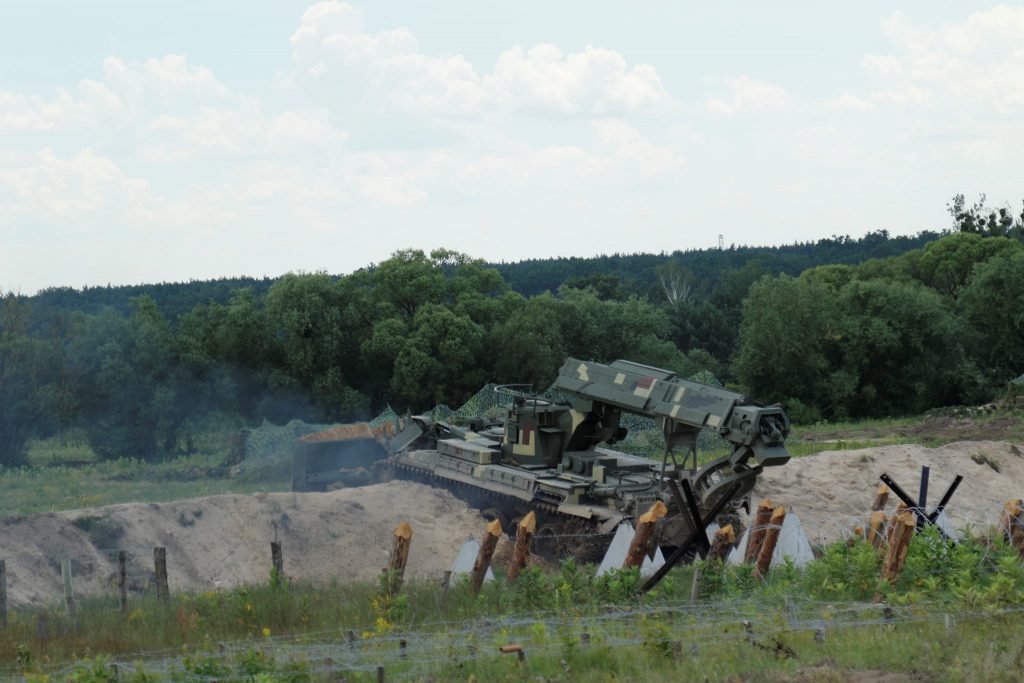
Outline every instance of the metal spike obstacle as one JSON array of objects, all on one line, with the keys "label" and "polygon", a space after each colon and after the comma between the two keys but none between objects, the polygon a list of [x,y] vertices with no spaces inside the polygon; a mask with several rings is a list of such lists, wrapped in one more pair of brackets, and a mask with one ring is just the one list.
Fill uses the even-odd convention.
[{"label": "metal spike obstacle", "polygon": [[961,475],[956,476],[943,495],[938,505],[930,512],[926,512],[927,499],[930,471],[929,466],[922,466],[918,500],[916,501],[886,473],[881,474],[880,479],[903,503],[906,507],[916,518],[916,527],[918,531],[929,525],[937,528],[941,536],[948,540],[954,540],[943,525],[939,523],[940,516],[944,518],[944,511],[963,479]]}]

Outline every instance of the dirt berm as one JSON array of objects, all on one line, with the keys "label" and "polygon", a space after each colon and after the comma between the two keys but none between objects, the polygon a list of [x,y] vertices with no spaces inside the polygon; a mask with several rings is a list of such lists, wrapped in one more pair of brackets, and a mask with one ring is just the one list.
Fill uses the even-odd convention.
[{"label": "dirt berm", "polygon": [[50,604],[62,599],[60,560],[72,559],[76,595],[115,595],[116,550],[128,551],[129,587],[135,592],[152,586],[154,546],[166,546],[170,590],[207,590],[268,581],[270,566],[270,541],[282,541],[286,576],[316,582],[374,580],[388,561],[392,529],[402,521],[410,521],[414,531],[406,576],[441,576],[451,565],[465,539],[481,534],[486,521],[448,492],[408,482],[396,482],[324,493],[303,494],[285,493],[213,496],[158,504],[134,503],[84,510],[0,519],[0,557],[7,562],[8,597],[13,605]]},{"label": "dirt berm", "polygon": [[[945,511],[955,529],[972,528],[976,534],[996,525],[1006,500],[1024,497],[1024,446],[995,441],[961,441],[934,448],[907,444],[882,446],[850,451],[826,451],[809,457],[793,458],[785,466],[767,468],[759,479],[752,496],[755,505],[763,497],[796,512],[811,543],[826,543],[851,536],[854,525],[866,525],[881,473],[888,473],[914,500],[918,497],[922,465],[930,466],[928,509],[934,508],[956,475],[963,475],[963,480]],[[885,511],[890,516],[900,501],[891,493]]]},{"label": "dirt berm", "polygon": [[[60,559],[72,559],[77,595],[115,594],[116,550],[128,551],[129,585],[134,592],[152,587],[154,545],[167,547],[170,590],[209,590],[268,581],[270,564],[269,543],[276,538],[282,542],[286,575],[296,579],[322,582],[373,581],[387,562],[393,528],[403,521],[410,521],[414,529],[407,575],[441,577],[467,538],[482,536],[485,520],[448,492],[414,483],[396,482],[326,493],[225,495],[158,504],[134,503],[84,510],[0,519],[0,559],[7,560],[8,596],[14,605],[55,603],[61,599]],[[766,469],[754,492],[755,502],[765,496],[797,513],[812,543],[827,543],[850,535],[853,525],[866,523],[880,473],[886,472],[916,498],[921,465],[931,466],[930,502],[934,505],[957,473],[965,477],[947,512],[955,528],[970,525],[980,530],[995,525],[1005,500],[1024,496],[1024,459],[1021,446],[1002,442],[968,441],[931,449],[915,445],[883,446],[853,451],[835,451],[791,460],[786,466]],[[887,511],[891,513],[898,501],[891,495]],[[508,547],[499,548],[499,555],[508,555]]]}]

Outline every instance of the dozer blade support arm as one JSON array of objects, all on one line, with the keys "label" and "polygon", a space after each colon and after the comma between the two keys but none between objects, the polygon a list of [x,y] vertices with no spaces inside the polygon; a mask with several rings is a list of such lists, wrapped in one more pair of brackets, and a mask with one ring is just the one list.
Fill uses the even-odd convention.
[{"label": "dozer blade support arm", "polygon": [[789,431],[789,421],[781,408],[759,406],[738,393],[680,378],[673,372],[619,359],[609,365],[569,358],[562,367],[554,388],[573,396],[581,412],[590,408],[586,402],[606,404],[627,412],[655,419],[668,434],[679,427],[697,430],[705,428],[713,430],[733,445],[732,465],[744,464],[753,457],[759,466],[782,465],[790,458],[783,442]]}]

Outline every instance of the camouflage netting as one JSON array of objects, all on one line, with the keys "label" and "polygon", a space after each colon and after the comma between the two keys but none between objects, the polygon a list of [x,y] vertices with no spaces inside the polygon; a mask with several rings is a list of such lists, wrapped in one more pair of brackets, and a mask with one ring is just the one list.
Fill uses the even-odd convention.
[{"label": "camouflage netting", "polygon": [[[338,424],[309,424],[296,419],[285,425],[277,426],[265,421],[261,426],[250,433],[246,447],[246,459],[265,460],[282,455],[290,456],[292,447],[296,439],[307,434],[332,428]],[[446,420],[458,425],[475,416],[482,416],[492,419],[499,419],[509,399],[508,395],[494,391],[498,385],[487,384],[456,410],[442,403],[427,412],[435,420]],[[629,432],[627,438],[616,446],[627,452],[648,455],[660,455],[664,443],[660,431],[651,418],[624,413],[620,422]],[[704,429],[697,440],[700,452],[728,450],[728,443],[715,433]],[[389,406],[369,422],[373,428],[385,422],[395,422],[400,416]],[[688,380],[718,387],[723,386],[711,372],[703,371],[693,376]],[[555,402],[568,402],[571,397],[555,390],[553,385],[540,395]]]},{"label": "camouflage netting", "polygon": [[263,424],[249,433],[246,443],[246,460],[268,460],[283,453],[290,454],[293,445],[299,437],[329,428],[335,425],[319,424],[311,424],[298,420],[293,420],[285,425],[275,425],[265,420]]}]

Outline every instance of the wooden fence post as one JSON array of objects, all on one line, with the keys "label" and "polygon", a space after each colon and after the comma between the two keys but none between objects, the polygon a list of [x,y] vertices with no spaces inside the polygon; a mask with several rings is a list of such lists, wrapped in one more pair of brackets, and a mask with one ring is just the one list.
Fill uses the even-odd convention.
[{"label": "wooden fence post", "polygon": [[514,582],[522,569],[526,567],[530,551],[531,541],[536,528],[536,514],[531,510],[527,515],[522,518],[518,525],[513,554],[507,577],[508,582]]},{"label": "wooden fence post", "polygon": [[1017,499],[1007,501],[1000,518],[997,534],[1003,538],[1017,549],[1024,558],[1024,501]]},{"label": "wooden fence post", "polygon": [[70,559],[66,558],[61,561],[61,571],[63,583],[64,599],[68,615],[73,619],[76,613],[73,589],[72,568]]},{"label": "wooden fence post", "polygon": [[128,605],[127,586],[127,574],[126,563],[127,565],[126,551],[118,551],[117,559],[118,563],[118,578],[117,580],[119,592],[119,606],[122,614],[126,614]]},{"label": "wooden fence post", "polygon": [[768,573],[777,543],[786,514],[785,508],[779,506],[774,509],[771,516],[757,556],[754,572],[755,578],[762,578]]},{"label": "wooden fence post", "polygon": [[285,579],[283,565],[283,556],[281,543],[277,541],[272,541],[270,545],[271,546],[272,566],[272,578],[271,582],[274,587],[278,587],[283,585]]},{"label": "wooden fence post", "polygon": [[413,531],[411,525],[407,522],[402,522],[393,530],[393,545],[387,569],[388,594],[393,595],[400,590],[404,577],[404,573],[408,559],[409,552]]},{"label": "wooden fence post", "polygon": [[725,561],[730,549],[735,545],[736,539],[732,525],[730,524],[718,529],[715,533],[711,548],[708,557],[708,561]]},{"label": "wooden fence post", "polygon": [[470,588],[473,594],[477,595],[481,589],[495,549],[498,541],[503,532],[500,521],[496,519],[487,524],[485,535],[470,575]]},{"label": "wooden fence post", "polygon": [[6,578],[6,564],[5,560],[0,560],[0,629],[6,629],[8,622],[7,601]]},{"label": "wooden fence post", "polygon": [[169,590],[166,559],[166,547],[154,547],[154,558],[155,578],[157,598],[160,603],[165,604],[169,603]]},{"label": "wooden fence post", "polygon": [[451,578],[452,574],[451,570],[445,570],[443,576],[442,592],[440,600],[440,608],[442,612],[446,610]]},{"label": "wooden fence post", "polygon": [[876,492],[876,494],[872,504],[871,511],[874,512],[883,510],[888,501],[889,491],[888,487],[884,484],[880,484]]},{"label": "wooden fence post", "polygon": [[691,605],[695,605],[699,597],[699,593],[702,570],[702,566],[698,564],[694,566],[694,572],[692,580],[690,598]]},{"label": "wooden fence post", "polygon": [[900,502],[894,515],[890,518],[886,534],[886,545],[891,546],[893,542],[893,538],[897,528],[896,519],[904,513],[908,511],[907,504]]},{"label": "wooden fence post", "polygon": [[749,563],[754,562],[757,558],[762,544],[774,509],[774,504],[767,498],[760,502],[756,511],[754,520],[747,532],[748,538],[744,556],[744,562]]},{"label": "wooden fence post", "polygon": [[[916,517],[911,511],[904,511],[892,519],[891,524],[892,531],[889,546],[883,564],[881,578],[890,583],[894,582],[899,576],[902,570],[910,541],[916,529]],[[875,593],[874,602],[880,602],[882,597],[881,593]]]},{"label": "wooden fence post", "polygon": [[872,544],[875,548],[880,548],[882,544],[884,536],[884,532],[886,524],[886,516],[883,510],[874,510],[871,514],[869,521],[869,526],[867,534],[867,541]]},{"label": "wooden fence post", "polygon": [[623,569],[642,566],[644,556],[648,554],[658,520],[664,517],[667,513],[667,509],[663,501],[657,500],[651,505],[648,511],[639,517],[634,536],[622,566]]}]

